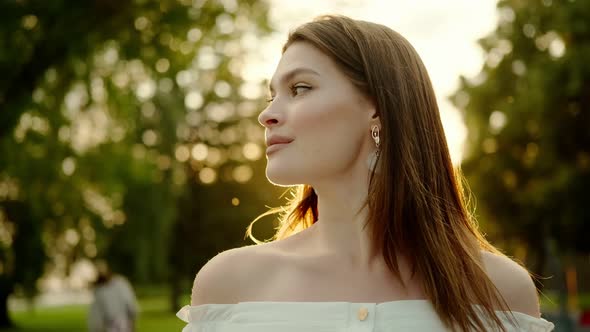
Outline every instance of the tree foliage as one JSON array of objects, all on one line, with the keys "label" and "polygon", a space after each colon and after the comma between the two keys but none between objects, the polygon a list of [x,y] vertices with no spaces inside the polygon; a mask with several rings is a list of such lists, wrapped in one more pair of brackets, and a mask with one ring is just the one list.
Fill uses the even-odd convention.
[{"label": "tree foliage", "polygon": [[[42,273],[57,273],[67,278],[70,265],[82,258],[105,258],[118,270],[141,282],[185,279],[192,275],[204,256],[243,241],[235,236],[212,235],[211,229],[244,231],[243,225],[261,210],[245,207],[245,202],[260,207],[264,206],[261,200],[269,197],[269,185],[252,171],[260,173],[263,135],[255,117],[261,106],[258,92],[260,83],[247,81],[242,75],[246,51],[254,49],[257,38],[269,32],[265,1],[149,0],[40,1],[22,0],[0,2],[0,69],[3,74],[0,84],[0,255],[0,303],[4,302],[15,286],[30,295]],[[185,269],[170,264],[177,243],[185,243],[180,251]],[[184,228],[201,227],[201,233],[178,233]],[[9,323],[0,316],[0,325]]]},{"label": "tree foliage", "polygon": [[478,212],[491,234],[503,239],[505,243],[521,242],[527,245],[531,254],[537,256],[538,264],[542,265],[547,239],[553,239],[562,252],[590,253],[590,214],[587,208],[587,190],[590,186],[590,62],[590,4],[586,1],[537,1],[503,0],[498,3],[499,22],[495,31],[480,40],[486,61],[479,75],[470,79],[462,78],[461,86],[452,98],[455,105],[464,110],[468,131],[466,158],[463,163],[463,168],[477,199]]}]

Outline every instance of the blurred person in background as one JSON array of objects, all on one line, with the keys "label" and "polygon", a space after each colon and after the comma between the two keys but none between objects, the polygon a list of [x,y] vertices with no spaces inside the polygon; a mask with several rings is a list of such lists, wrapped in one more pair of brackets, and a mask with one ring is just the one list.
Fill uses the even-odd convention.
[{"label": "blurred person in background", "polygon": [[136,297],[133,289],[127,279],[119,275],[113,275],[108,266],[102,261],[97,264],[98,275],[94,285],[94,300],[90,308],[88,316],[88,326],[90,332],[130,332],[135,331],[135,322],[137,315],[138,309]]}]

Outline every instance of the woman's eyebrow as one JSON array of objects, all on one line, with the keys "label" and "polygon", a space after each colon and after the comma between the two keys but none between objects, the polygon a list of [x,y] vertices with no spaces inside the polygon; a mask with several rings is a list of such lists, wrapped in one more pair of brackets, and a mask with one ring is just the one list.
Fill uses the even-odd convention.
[{"label": "woman's eyebrow", "polygon": [[[314,70],[310,68],[304,67],[300,67],[296,68],[293,68],[295,69],[289,71],[280,78],[279,82],[283,83],[291,79],[298,74],[307,73],[315,75],[320,76],[320,74]],[[274,90],[272,80],[269,86],[271,93],[274,93]]]}]

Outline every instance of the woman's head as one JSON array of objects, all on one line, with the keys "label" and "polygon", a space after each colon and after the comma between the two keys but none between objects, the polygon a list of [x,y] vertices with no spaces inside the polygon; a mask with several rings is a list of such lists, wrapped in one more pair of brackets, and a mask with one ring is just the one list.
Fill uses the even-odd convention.
[{"label": "woman's head", "polygon": [[274,184],[289,185],[304,183],[316,185],[323,179],[332,179],[350,176],[374,148],[371,144],[369,132],[370,125],[378,123],[373,105],[369,98],[356,87],[332,58],[307,41],[292,41],[285,50],[270,85],[271,99],[268,107],[259,115],[259,121],[266,126],[267,145],[287,139],[288,143],[277,145],[268,150],[267,176]]},{"label": "woman's head", "polygon": [[[372,126],[378,125],[381,131],[383,169],[411,175],[416,173],[412,168],[418,167],[424,158],[438,158],[439,164],[450,160],[434,94],[428,75],[417,53],[406,39],[392,30],[382,25],[335,16],[325,16],[301,26],[291,33],[283,49],[283,56],[271,81],[273,101],[260,116],[261,123],[267,127],[267,137],[277,134],[294,140],[291,144],[269,155],[267,174],[270,180],[276,183],[288,185],[302,183],[313,184],[316,178],[324,179],[326,174],[333,176],[347,171],[351,165],[363,164],[375,147],[370,134]],[[280,80],[291,71],[299,68],[312,69],[315,73],[306,71],[288,81]],[[296,136],[300,131],[304,131],[300,140]],[[386,172],[383,177],[392,176]]]},{"label": "woman's head", "polygon": [[[417,52],[405,38],[385,26],[340,16],[323,16],[294,30],[283,48],[283,55],[272,82],[274,100],[259,118],[269,134],[285,136],[282,141],[290,143],[271,150],[268,159],[267,175],[272,182],[285,185],[305,183],[295,189],[294,199],[286,209],[273,210],[267,214],[286,210],[275,238],[280,239],[311,225],[318,220],[317,197],[312,185],[320,182],[323,175],[346,175],[349,170],[362,164],[375,148],[371,135],[371,127],[378,124],[380,131],[379,173],[370,173],[367,199],[368,217],[367,223],[376,250],[381,252],[390,270],[399,277],[397,253],[412,257],[412,269],[423,281],[423,288],[445,323],[465,329],[474,324],[484,331],[483,324],[470,303],[482,304],[490,318],[500,326],[500,322],[494,314],[494,307],[507,308],[484,271],[480,259],[480,249],[497,252],[478,232],[464,204],[461,187],[450,158],[434,92],[427,72]],[[291,78],[287,73],[298,68],[312,69]],[[477,283],[465,285],[462,279],[470,275]]]}]

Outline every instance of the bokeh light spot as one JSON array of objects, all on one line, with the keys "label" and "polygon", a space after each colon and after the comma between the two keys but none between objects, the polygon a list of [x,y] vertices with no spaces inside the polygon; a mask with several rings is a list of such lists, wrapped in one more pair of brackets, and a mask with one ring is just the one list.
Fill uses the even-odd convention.
[{"label": "bokeh light spot", "polygon": [[216,181],[217,174],[215,170],[211,168],[206,167],[199,171],[199,180],[205,184],[210,184]]},{"label": "bokeh light spot", "polygon": [[156,143],[158,138],[156,132],[150,129],[148,130],[147,130],[143,133],[142,138],[143,143],[147,146],[154,146]]},{"label": "bokeh light spot", "polygon": [[565,44],[561,38],[557,37],[558,38],[553,39],[549,45],[549,52],[551,56],[555,58],[559,58],[563,56],[565,52],[566,49]]},{"label": "bokeh light spot", "polygon": [[221,98],[226,98],[230,96],[231,92],[231,87],[228,82],[222,81],[218,81],[215,85],[214,90],[215,94]]},{"label": "bokeh light spot", "polygon": [[136,89],[136,94],[139,99],[143,101],[150,99],[155,95],[156,89],[156,85],[154,81],[150,80],[145,80],[140,83],[139,84]]},{"label": "bokeh light spot", "polygon": [[491,113],[489,120],[489,123],[490,129],[493,134],[496,134],[501,131],[502,128],[506,125],[507,119],[506,115],[502,112],[498,110],[496,110]]},{"label": "bokeh light spot", "polygon": [[22,25],[25,29],[30,30],[34,29],[37,25],[38,21],[37,17],[34,15],[27,15],[22,18]]},{"label": "bokeh light spot", "polygon": [[70,176],[73,174],[76,168],[76,163],[73,157],[68,157],[64,159],[62,163],[62,170],[65,175]]},{"label": "bokeh light spot", "polygon": [[206,160],[210,165],[216,165],[221,163],[223,157],[221,152],[219,149],[215,148],[209,148]]},{"label": "bokeh light spot", "polygon": [[206,159],[209,151],[208,146],[202,143],[198,143],[193,146],[193,147],[191,151],[191,154],[194,160],[202,161]]},{"label": "bokeh light spot", "polygon": [[135,20],[134,25],[136,29],[141,31],[148,27],[149,23],[150,23],[148,19],[146,17],[142,16],[140,17],[139,17]]},{"label": "bokeh light spot", "polygon": [[199,92],[195,91],[190,91],[185,97],[185,105],[188,109],[195,110],[199,108],[203,105],[203,98],[201,94]]},{"label": "bokeh light spot", "polygon": [[170,63],[168,59],[164,58],[160,58],[156,63],[155,66],[156,70],[160,73],[164,73],[169,70],[170,64]]},{"label": "bokeh light spot", "polygon": [[201,30],[197,28],[193,28],[189,30],[187,34],[187,39],[191,42],[196,42],[201,38],[202,34]]},{"label": "bokeh light spot", "polygon": [[247,165],[243,165],[236,167],[233,171],[233,177],[237,182],[241,183],[245,183],[249,181],[252,177],[253,173],[253,171],[251,167]]},{"label": "bokeh light spot", "polygon": [[261,147],[257,144],[250,142],[244,145],[243,149],[243,153],[246,158],[253,161],[256,160],[260,159],[261,155],[262,155],[262,151]]}]

